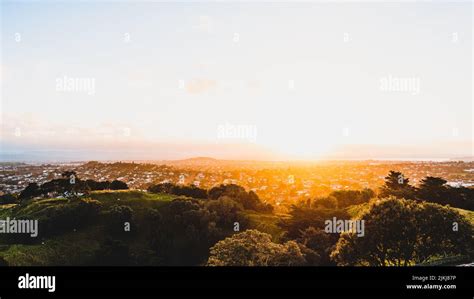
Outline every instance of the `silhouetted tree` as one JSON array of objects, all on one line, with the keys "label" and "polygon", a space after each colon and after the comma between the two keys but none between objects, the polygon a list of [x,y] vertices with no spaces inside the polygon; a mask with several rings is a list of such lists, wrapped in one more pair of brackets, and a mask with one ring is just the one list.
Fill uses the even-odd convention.
[{"label": "silhouetted tree", "polygon": [[322,230],[310,227],[301,232],[301,237],[297,241],[301,243],[318,254],[320,258],[317,265],[324,265],[322,266],[334,265],[330,258],[330,255],[334,247],[338,240],[338,234],[329,234]]},{"label": "silhouetted tree", "polygon": [[413,199],[415,198],[415,188],[409,184],[409,179],[405,177],[401,172],[390,171],[387,177],[385,177],[385,184],[381,187],[379,197],[383,198],[391,196],[394,196],[398,198]]},{"label": "silhouetted tree", "polygon": [[42,193],[42,192],[37,183],[29,183],[27,187],[20,193],[19,198],[20,202],[23,202],[34,197],[40,196]]},{"label": "silhouetted tree", "polygon": [[446,185],[447,181],[441,178],[429,176],[422,180],[420,185],[416,193],[417,199],[424,201],[432,202],[451,206],[470,210],[474,210],[474,189],[467,188],[463,187],[453,187]]},{"label": "silhouetted tree", "polygon": [[11,194],[7,193],[0,196],[0,205],[7,204],[11,204],[18,203],[18,201],[17,197]]},{"label": "silhouetted tree", "polygon": [[118,180],[115,180],[110,183],[110,189],[113,190],[124,190],[129,189],[126,183]]}]

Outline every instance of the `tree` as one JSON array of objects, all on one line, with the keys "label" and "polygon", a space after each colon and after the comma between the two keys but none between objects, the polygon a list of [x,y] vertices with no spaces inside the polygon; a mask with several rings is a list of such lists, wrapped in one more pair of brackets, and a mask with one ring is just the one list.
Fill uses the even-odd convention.
[{"label": "tree", "polygon": [[41,190],[38,185],[37,183],[31,183],[20,193],[19,198],[20,202],[30,199],[34,197],[42,195],[41,194]]},{"label": "tree", "polygon": [[272,242],[271,235],[255,230],[247,230],[241,233],[237,234],[220,241],[210,249],[210,255],[207,264],[209,266],[293,266],[304,265],[306,261],[297,243],[293,241],[286,242],[285,244],[279,244]]},{"label": "tree", "polygon": [[222,227],[226,227],[230,228],[233,227],[234,222],[238,222],[241,226],[245,223],[240,222],[247,222],[238,213],[243,210],[243,206],[230,198],[226,196],[219,197],[219,199],[205,202],[205,206],[210,212],[215,214],[217,218],[216,223]]},{"label": "tree", "polygon": [[244,188],[238,185],[234,184],[229,184],[227,185],[222,185],[215,187],[211,188],[208,193],[209,199],[214,200],[218,199],[222,196],[227,196],[238,202],[242,204],[244,208],[257,211],[270,213],[273,209],[272,205],[261,202],[261,201],[256,193],[252,191],[246,192]]},{"label": "tree", "polygon": [[409,185],[409,179],[404,177],[404,175],[400,172],[390,171],[387,177],[385,177],[385,184],[381,187],[379,197],[384,198],[391,196],[394,196],[398,198],[413,199],[415,198],[415,193],[416,189],[413,186]]},{"label": "tree", "polygon": [[13,195],[8,193],[0,196],[0,205],[9,204],[11,204],[18,203],[18,199]]},{"label": "tree", "polygon": [[286,237],[290,239],[296,239],[300,238],[303,231],[310,227],[323,230],[325,226],[325,221],[334,217],[341,219],[349,219],[350,217],[344,209],[328,209],[311,203],[311,208],[304,204],[296,205],[291,205],[289,213],[290,217],[281,220],[281,221],[278,225],[284,229]]},{"label": "tree", "polygon": [[441,178],[428,176],[421,181],[418,192],[417,193],[417,197],[421,199],[441,204],[449,204],[449,194],[447,187],[444,185],[448,182]]},{"label": "tree", "polygon": [[77,177],[77,173],[74,171],[65,171],[60,175],[64,178],[69,179],[71,178],[71,176]]},{"label": "tree", "polygon": [[153,185],[148,187],[147,191],[153,193],[164,193],[177,195],[181,195],[193,198],[203,199],[207,199],[207,189],[202,189],[194,185],[190,186],[179,186],[169,183],[163,183],[161,184]]},{"label": "tree", "polygon": [[101,246],[99,250],[96,252],[95,256],[96,264],[103,266],[126,266],[130,264],[130,257],[129,248],[127,244],[120,240],[115,240],[109,237],[107,237],[105,241]]},{"label": "tree", "polygon": [[64,233],[75,229],[79,229],[88,225],[95,223],[98,219],[99,214],[102,208],[102,203],[96,200],[85,198],[80,198],[78,199],[70,200],[63,204],[58,204],[49,206],[43,210],[46,216],[41,222],[41,229],[39,231],[41,237],[47,237]]},{"label": "tree", "polygon": [[126,183],[118,180],[115,180],[111,182],[110,187],[111,190],[124,190],[129,189]]},{"label": "tree", "polygon": [[325,197],[317,198],[311,202],[311,206],[314,207],[329,209],[336,209],[338,206],[338,202],[336,198],[331,196],[327,196],[329,197]]},{"label": "tree", "polygon": [[147,191],[153,193],[166,193],[171,194],[172,188],[175,186],[171,183],[163,183],[161,184],[153,185],[149,187],[148,187]]},{"label": "tree", "polygon": [[320,260],[318,261],[318,265],[334,265],[330,258],[330,255],[334,245],[336,244],[338,240],[337,235],[331,235],[327,233],[320,229],[317,229],[313,227],[309,227],[302,232],[298,242],[304,245],[308,248],[312,250],[320,256]]},{"label": "tree", "polygon": [[429,176],[422,180],[416,194],[417,199],[424,201],[432,202],[451,206],[470,210],[474,210],[474,189],[463,187],[453,187],[446,185],[447,181],[441,178]]},{"label": "tree", "polygon": [[229,235],[230,229],[225,230],[218,226],[219,216],[213,211],[208,210],[205,205],[208,202],[196,199],[178,198],[173,200],[167,205],[160,208],[161,218],[161,225],[155,230],[155,234],[149,240],[153,250],[155,250],[157,258],[162,261],[162,265],[171,266],[183,266],[200,265],[208,261],[209,249],[215,243]]},{"label": "tree", "polygon": [[347,206],[362,204],[370,201],[370,199],[375,197],[375,192],[367,187],[361,191],[357,190],[341,190],[333,191],[329,196],[337,199],[337,206],[340,208],[349,207]]},{"label": "tree", "polygon": [[109,209],[103,213],[107,222],[107,225],[111,232],[115,234],[124,233],[125,222],[131,223],[133,216],[133,210],[129,206],[121,205],[114,205]]},{"label": "tree", "polygon": [[386,266],[392,265],[405,266],[424,262],[434,257],[439,256],[465,254],[469,254],[474,246],[473,239],[474,228],[464,217],[451,208],[441,206],[437,204],[419,202],[391,197],[389,198],[372,202],[370,208],[361,215],[360,219],[365,221],[365,237],[358,237],[353,233],[343,233],[340,238],[331,256],[339,265],[353,265]]}]

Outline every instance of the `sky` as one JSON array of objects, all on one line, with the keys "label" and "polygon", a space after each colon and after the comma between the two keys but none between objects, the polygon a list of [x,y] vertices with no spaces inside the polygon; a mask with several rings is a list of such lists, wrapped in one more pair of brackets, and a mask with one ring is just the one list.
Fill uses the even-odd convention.
[{"label": "sky", "polygon": [[258,159],[267,160],[302,159],[439,159],[473,156],[472,55],[472,3],[426,2],[401,3],[347,2],[328,3],[324,2],[276,3],[254,1],[221,3],[209,1],[189,3],[131,1],[3,1],[1,5],[2,29],[0,74],[1,82],[1,160],[37,160],[178,159],[196,156],[208,156],[225,159]]}]

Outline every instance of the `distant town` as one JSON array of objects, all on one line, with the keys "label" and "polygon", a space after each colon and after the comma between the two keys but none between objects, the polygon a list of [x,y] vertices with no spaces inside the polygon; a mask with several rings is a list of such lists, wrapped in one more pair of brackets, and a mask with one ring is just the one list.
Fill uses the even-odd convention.
[{"label": "distant town", "polygon": [[208,189],[221,184],[236,184],[253,191],[264,201],[276,206],[294,203],[302,199],[324,196],[335,190],[377,188],[383,184],[385,177],[390,170],[400,171],[409,179],[411,184],[416,185],[426,176],[443,177],[451,187],[474,187],[474,162],[464,162],[460,161],[444,162],[356,161],[292,162],[231,161],[208,158],[193,158],[184,160],[136,162],[132,161],[112,162],[77,162],[48,164],[0,163],[0,193],[19,194],[30,182],[41,184],[61,176],[64,171],[74,170],[79,178],[101,181],[119,180],[125,182],[131,189],[144,190],[153,184],[168,183],[197,186]]}]

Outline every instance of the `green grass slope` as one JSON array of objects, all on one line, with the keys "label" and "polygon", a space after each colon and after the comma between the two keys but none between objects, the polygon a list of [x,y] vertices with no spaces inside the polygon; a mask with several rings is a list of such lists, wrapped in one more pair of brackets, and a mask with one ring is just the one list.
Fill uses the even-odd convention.
[{"label": "green grass slope", "polygon": [[[0,257],[6,260],[11,266],[18,266],[75,265],[85,265],[89,263],[107,236],[101,222],[82,228],[69,230],[59,235],[48,238],[34,238],[32,244],[9,244],[0,239]],[[114,205],[122,205],[131,207],[134,212],[134,217],[141,218],[146,210],[151,208],[159,209],[178,196],[163,194],[153,194],[137,191],[101,191],[91,193],[87,198],[99,201],[102,205],[101,209],[105,210]],[[7,217],[19,219],[38,219],[39,232],[41,233],[42,222],[48,219],[49,215],[56,210],[66,207],[71,204],[68,199],[60,198],[53,198],[49,199],[34,200],[24,206],[18,205],[3,206],[0,210],[0,220]]]}]

